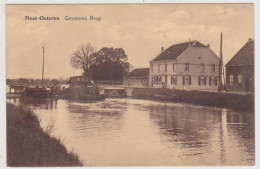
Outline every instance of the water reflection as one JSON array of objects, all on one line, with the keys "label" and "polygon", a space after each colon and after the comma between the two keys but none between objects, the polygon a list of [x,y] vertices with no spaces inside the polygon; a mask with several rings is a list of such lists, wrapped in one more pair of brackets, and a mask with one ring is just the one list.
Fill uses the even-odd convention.
[{"label": "water reflection", "polygon": [[204,165],[253,165],[255,160],[254,157],[254,113],[239,112],[216,108],[212,108],[200,106],[194,106],[187,104],[163,103],[153,101],[130,99],[106,99],[105,101],[88,103],[81,103],[62,100],[49,102],[28,103],[17,100],[9,101],[16,104],[20,104],[31,107],[41,120],[41,127],[46,128],[51,122],[55,126],[52,134],[56,137],[61,139],[67,148],[79,154],[80,159],[88,166],[171,166],[183,165],[185,166]]},{"label": "water reflection", "polygon": [[[223,109],[204,108],[186,105],[187,106],[166,106],[168,105],[155,106],[151,105],[150,108],[150,116],[156,125],[160,127],[160,133],[165,136],[167,136],[167,142],[178,143],[183,153],[182,155],[194,158],[198,160],[202,158],[195,158],[200,156],[208,159],[207,164],[215,165],[218,160],[222,164],[236,165],[237,164],[254,164],[254,118],[253,113],[242,113],[230,111]],[[186,163],[190,163],[188,157]],[[201,164],[199,160],[197,165]]]},{"label": "water reflection", "polygon": [[57,109],[58,100],[32,100],[34,101],[30,100],[31,101],[20,99],[16,99],[18,100],[20,105],[29,106],[36,108],[37,107],[41,109],[50,110]]},{"label": "water reflection", "polygon": [[116,108],[110,107],[106,109],[102,109],[107,105],[101,104],[79,104],[75,103],[73,104],[68,104],[68,110],[70,113],[69,117],[71,122],[71,127],[76,131],[78,131],[80,136],[86,137],[90,135],[91,135],[91,133],[95,132],[95,134],[99,133],[103,135],[110,134],[114,131],[119,131],[121,127],[123,115],[123,112],[121,111],[116,110]]}]

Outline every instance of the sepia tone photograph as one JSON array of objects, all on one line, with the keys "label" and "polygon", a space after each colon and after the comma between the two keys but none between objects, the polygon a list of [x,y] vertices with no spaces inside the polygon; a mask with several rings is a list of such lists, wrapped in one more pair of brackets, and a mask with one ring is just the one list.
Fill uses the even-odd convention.
[{"label": "sepia tone photograph", "polygon": [[199,167],[255,166],[255,51],[255,3],[186,3],[148,4],[55,4],[5,4],[6,67],[6,166],[11,167],[111,167]]}]

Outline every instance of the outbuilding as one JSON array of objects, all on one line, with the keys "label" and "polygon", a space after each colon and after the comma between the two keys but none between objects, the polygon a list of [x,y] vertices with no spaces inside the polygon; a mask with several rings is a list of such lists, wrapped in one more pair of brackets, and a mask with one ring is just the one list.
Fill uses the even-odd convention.
[{"label": "outbuilding", "polygon": [[236,53],[226,65],[226,89],[227,91],[240,92],[253,92],[254,90],[254,42],[255,41],[250,38],[246,44]]}]

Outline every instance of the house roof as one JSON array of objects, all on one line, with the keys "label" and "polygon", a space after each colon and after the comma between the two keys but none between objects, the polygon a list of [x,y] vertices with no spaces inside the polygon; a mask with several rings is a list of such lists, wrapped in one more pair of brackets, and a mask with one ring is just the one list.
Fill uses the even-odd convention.
[{"label": "house roof", "polygon": [[149,77],[149,68],[137,68],[139,69],[135,69],[130,73],[129,74],[127,77],[134,78],[139,78],[146,77],[144,78]]},{"label": "house roof", "polygon": [[154,59],[151,61],[155,61],[170,60],[174,60],[188,48],[189,48],[189,47],[191,43],[192,47],[207,47],[201,43],[197,41],[190,41],[192,42],[187,42],[183,43],[175,44],[171,46],[165,50],[163,51]]},{"label": "house roof", "polygon": [[250,40],[252,41],[249,41],[236,53],[226,65],[227,66],[235,66],[250,65],[254,65],[254,40]]}]

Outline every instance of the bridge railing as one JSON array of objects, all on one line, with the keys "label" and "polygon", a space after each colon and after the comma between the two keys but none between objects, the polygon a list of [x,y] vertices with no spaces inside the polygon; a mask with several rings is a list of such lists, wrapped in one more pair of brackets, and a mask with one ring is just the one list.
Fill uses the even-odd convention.
[{"label": "bridge railing", "polygon": [[113,85],[111,86],[116,85],[123,85],[123,81],[96,81],[95,80],[96,84],[101,85]]}]

